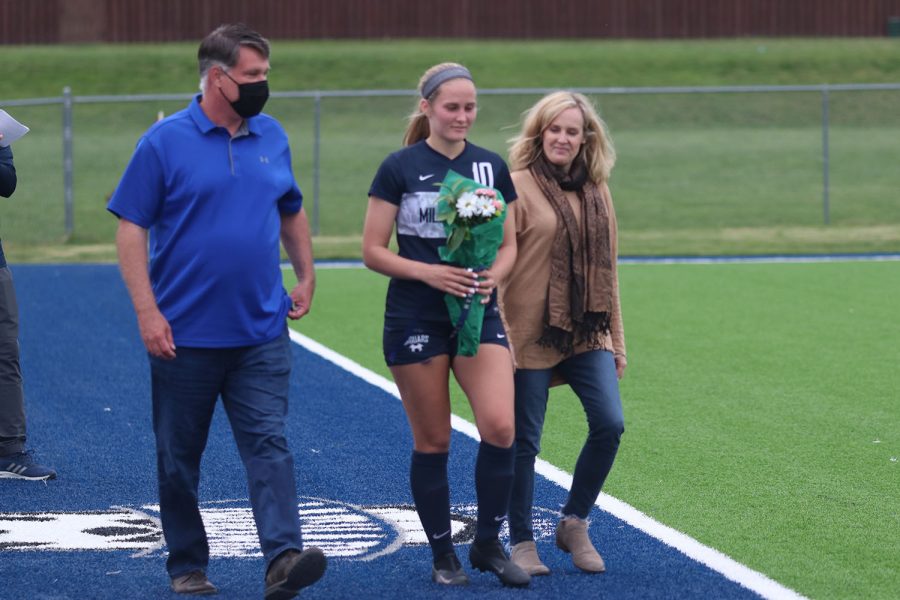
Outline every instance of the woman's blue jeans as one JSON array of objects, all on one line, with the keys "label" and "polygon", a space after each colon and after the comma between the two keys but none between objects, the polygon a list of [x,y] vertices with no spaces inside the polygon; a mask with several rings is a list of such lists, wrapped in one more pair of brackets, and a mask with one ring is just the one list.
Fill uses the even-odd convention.
[{"label": "woman's blue jeans", "polygon": [[[575,466],[572,486],[561,514],[586,518],[600,493],[603,484],[613,464],[624,428],[624,421],[613,354],[608,351],[598,350],[578,354],[566,359],[556,366],[556,370],[564,377],[582,403],[588,423],[588,435]],[[532,515],[535,459],[539,451],[553,369],[517,369],[515,377],[516,456],[512,497],[509,514],[511,544],[533,540]]]}]

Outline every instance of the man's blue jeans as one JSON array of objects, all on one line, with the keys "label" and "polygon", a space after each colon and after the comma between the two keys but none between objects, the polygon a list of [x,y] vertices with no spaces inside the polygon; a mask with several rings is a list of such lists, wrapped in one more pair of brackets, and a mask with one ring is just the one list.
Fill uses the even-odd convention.
[{"label": "man's blue jeans", "polygon": [[[614,358],[611,352],[599,350],[575,355],[561,362],[556,368],[565,378],[582,403],[588,421],[588,436],[577,461],[567,502],[561,511],[563,515],[576,515],[581,518],[587,517],[598,496],[615,458],[624,428],[624,422]],[[517,369],[515,376],[516,454],[513,488],[509,514],[511,544],[533,540],[532,515],[535,459],[539,450],[553,369]]]},{"label": "man's blue jeans", "polygon": [[289,338],[286,330],[277,340],[256,346],[223,349],[177,348],[173,361],[150,357],[154,430],[156,437],[161,522],[169,552],[166,569],[173,578],[197,569],[206,571],[209,555],[208,542],[198,506],[199,469],[217,399],[221,396],[247,476],[250,500],[266,565],[285,550],[302,548],[293,460],[284,433],[291,365]]}]

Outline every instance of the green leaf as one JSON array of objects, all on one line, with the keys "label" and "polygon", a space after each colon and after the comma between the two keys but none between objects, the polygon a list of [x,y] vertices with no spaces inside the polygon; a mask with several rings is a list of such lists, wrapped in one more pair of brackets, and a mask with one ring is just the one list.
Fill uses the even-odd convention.
[{"label": "green leaf", "polygon": [[468,230],[462,227],[456,227],[451,233],[446,244],[451,252],[457,250],[461,245],[467,236]]},{"label": "green leaf", "polygon": [[437,205],[436,218],[440,221],[444,221],[448,223],[453,223],[457,215],[456,211],[452,204],[445,200],[440,200]]}]

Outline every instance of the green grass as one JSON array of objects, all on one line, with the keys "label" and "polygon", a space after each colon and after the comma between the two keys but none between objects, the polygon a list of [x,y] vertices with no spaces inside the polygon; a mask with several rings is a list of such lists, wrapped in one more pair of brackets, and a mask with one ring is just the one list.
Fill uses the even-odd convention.
[{"label": "green grass", "polygon": [[[626,415],[626,434],[605,491],[811,598],[893,598],[900,587],[896,558],[900,553],[900,510],[896,499],[900,467],[900,423],[897,419],[896,392],[900,387],[900,347],[895,298],[900,294],[900,263],[835,263],[831,264],[659,265],[625,265],[619,268],[630,365],[621,386]],[[299,330],[378,373],[390,377],[379,352],[386,278],[366,271],[320,270],[313,312],[296,326]],[[569,390],[558,388],[552,392],[541,456],[565,470],[572,471],[586,429],[582,410]],[[453,411],[471,420],[471,410],[454,387]]]},{"label": "green grass", "polygon": [[[272,82],[280,89],[410,89],[424,69],[440,61],[453,60],[468,64],[484,87],[534,87],[537,81],[543,86],[643,86],[676,85],[865,83],[900,81],[900,65],[895,40],[874,38],[800,39],[742,39],[730,40],[660,41],[615,41],[593,40],[556,41],[472,40],[273,41]],[[64,84],[71,86],[76,94],[152,93],[190,91],[196,88],[196,43],[52,46],[4,46],[4,99],[59,95]]]},{"label": "green grass", "polygon": [[[623,254],[667,254],[900,251],[900,173],[895,167],[900,131],[899,92],[843,92],[831,94],[831,225],[823,225],[821,150],[821,99],[817,93],[673,95],[603,95],[595,98],[611,128],[620,157],[611,183],[621,223]],[[585,41],[472,41],[274,42],[272,85],[274,90],[411,89],[424,68],[443,59],[468,63],[482,87],[683,86],[900,82],[900,65],[893,40],[873,39],[763,40],[746,39],[684,42]],[[131,104],[78,104],[75,110],[75,230],[71,239],[64,236],[60,106],[9,108],[33,130],[14,147],[21,185],[13,199],[0,204],[0,231],[13,261],[112,260],[114,221],[105,211],[106,198],[113,190],[138,138],[161,110],[168,114],[183,107],[184,102],[144,102]],[[322,257],[357,257],[368,186],[381,158],[398,147],[413,97],[327,98],[322,101],[321,188],[316,253]],[[194,44],[4,47],[4,99],[57,96],[65,84],[77,95],[140,93],[193,93],[197,81]],[[313,101],[273,99],[266,109],[283,122],[292,140],[297,175],[312,210]],[[472,141],[503,153],[521,114],[538,96],[483,96]]]}]

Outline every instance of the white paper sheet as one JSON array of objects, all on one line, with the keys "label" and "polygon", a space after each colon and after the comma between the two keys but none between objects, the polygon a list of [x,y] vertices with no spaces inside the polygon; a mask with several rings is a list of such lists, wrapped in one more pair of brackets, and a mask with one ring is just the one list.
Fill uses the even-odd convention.
[{"label": "white paper sheet", "polygon": [[0,143],[0,147],[6,147],[26,134],[30,129],[16,120],[5,111],[0,108],[0,133],[4,134]]}]

